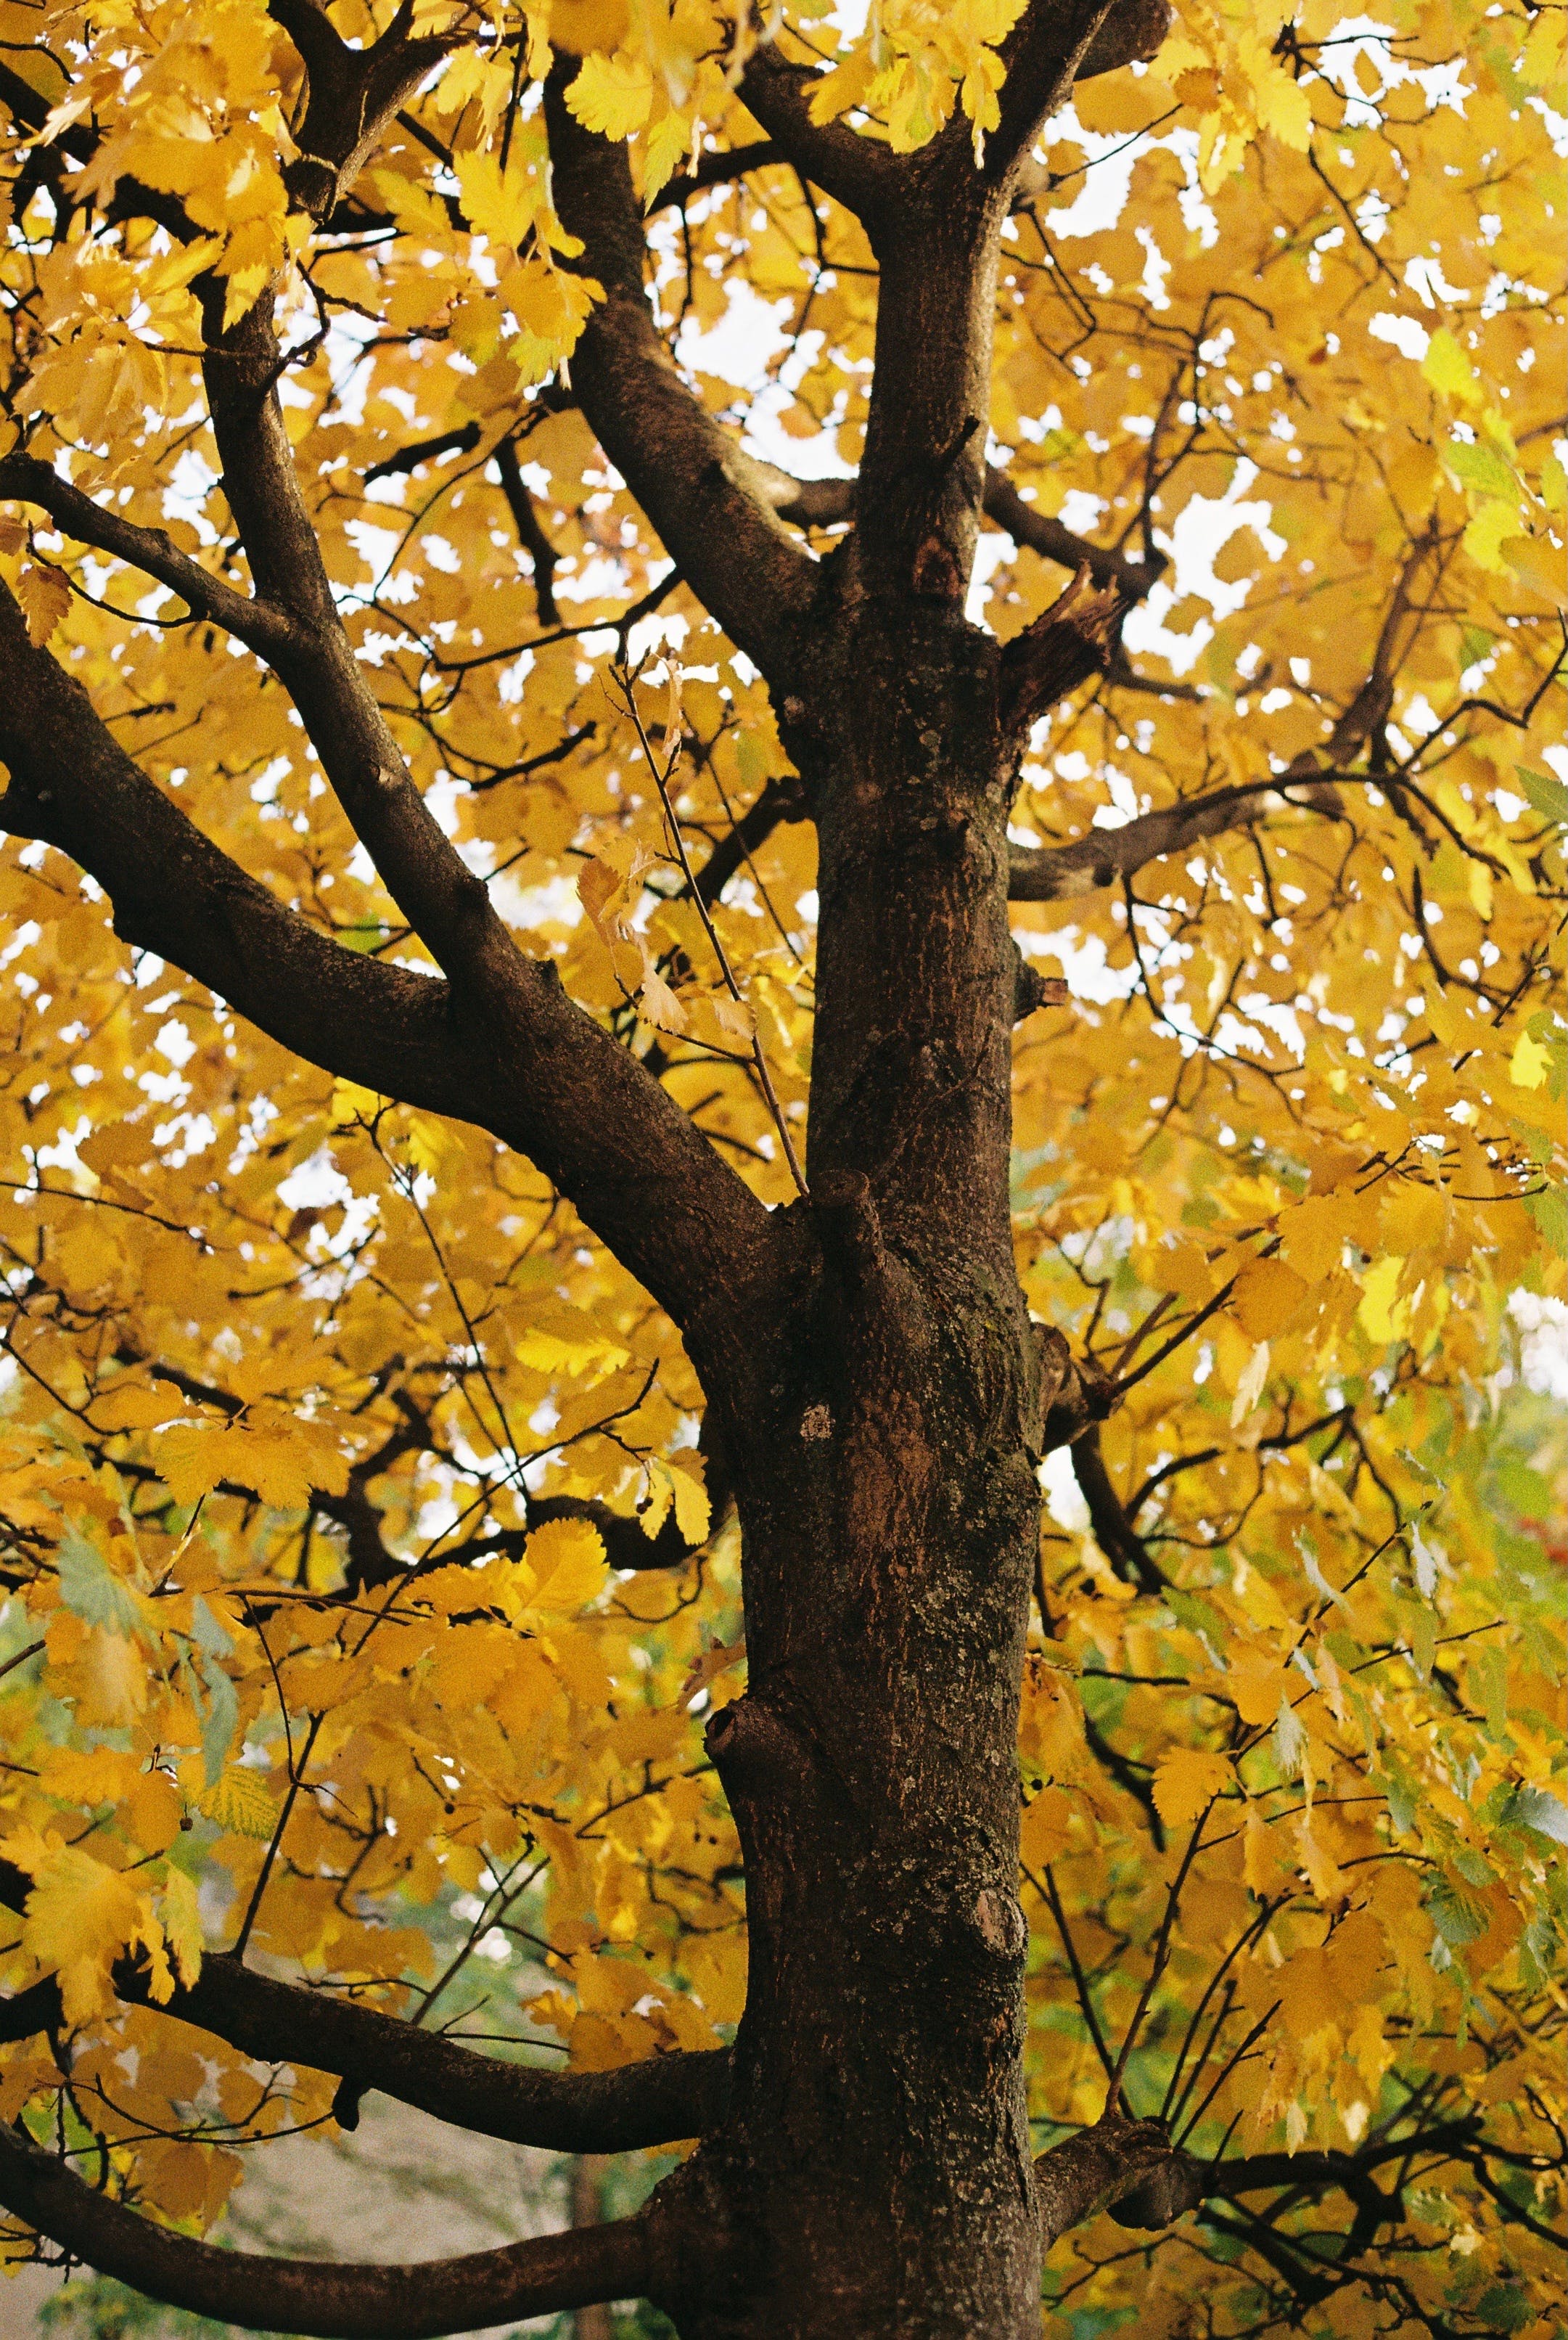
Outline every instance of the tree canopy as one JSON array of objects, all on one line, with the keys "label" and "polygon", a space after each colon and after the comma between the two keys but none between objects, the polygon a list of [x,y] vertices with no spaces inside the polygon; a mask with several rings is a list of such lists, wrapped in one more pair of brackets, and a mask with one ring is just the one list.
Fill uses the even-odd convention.
[{"label": "tree canopy", "polygon": [[[1520,1353],[1562,1319],[1564,510],[1560,10],[1408,0],[1353,18],[1333,5],[975,0],[739,10],[718,0],[5,2],[0,530],[5,1063],[0,1091],[4,1710],[0,2188],[10,2260],[73,2255],[181,2305],[280,2330],[431,2334],[645,2293],[705,2334],[690,2205],[426,2272],[261,2262],[202,2245],[268,2137],[354,2120],[372,2087],[488,2133],[584,2153],[722,2134],[749,1938],[732,1766],[774,1614],[753,1542],[784,1533],[759,1451],[837,1454],[843,1402],[746,1378],[789,1312],[804,1228],[853,1297],[976,1215],[947,1106],[996,1047],[1011,1093],[1011,1248],[1040,1364],[1043,1485],[1018,1726],[1018,1889],[974,1903],[987,1948],[1020,1957],[1023,2052],[1051,2329],[1547,2335],[1558,2329],[1563,2184],[1562,1444]],[[950,971],[937,730],[903,729],[902,927],[872,908],[888,861],[840,721],[873,720],[897,666],[827,673],[832,642],[901,595],[913,673],[938,623],[997,671],[1006,863],[970,851],[1018,946],[997,1040]],[[846,1374],[897,1411],[902,1366],[845,1334]],[[869,1594],[863,1647],[834,1619],[835,1668],[892,1667]],[[942,241],[975,188],[995,210],[989,244]]]}]

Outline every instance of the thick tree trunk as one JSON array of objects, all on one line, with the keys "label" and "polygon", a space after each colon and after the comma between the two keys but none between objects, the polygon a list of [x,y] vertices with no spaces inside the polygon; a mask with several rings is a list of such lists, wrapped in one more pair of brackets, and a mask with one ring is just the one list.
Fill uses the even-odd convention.
[{"label": "thick tree trunk", "polygon": [[819,801],[821,923],[809,1205],[800,1205],[802,1273],[761,1402],[723,1431],[736,1464],[744,1540],[749,1691],[711,1723],[707,1739],[744,1840],[751,1965],[728,2120],[669,2186],[670,2221],[705,2238],[665,2274],[665,2297],[685,2340],[1021,2337],[1038,2329],[1040,2244],[1021,2064],[1025,1925],[1018,1899],[1017,1712],[1035,1544],[1043,1391],[1038,1350],[1013,1268],[1007,1197],[1013,952],[1007,931],[1006,787],[997,733],[997,650],[947,595],[867,598],[836,630],[817,703],[836,715],[833,781]]}]

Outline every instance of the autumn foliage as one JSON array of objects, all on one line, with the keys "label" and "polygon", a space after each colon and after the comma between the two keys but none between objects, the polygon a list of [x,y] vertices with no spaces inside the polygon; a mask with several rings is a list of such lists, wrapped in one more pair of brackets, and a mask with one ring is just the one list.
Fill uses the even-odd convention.
[{"label": "autumn foliage", "polygon": [[[892,334],[887,173],[989,166],[1022,136],[997,241],[989,412],[942,464],[970,467],[981,557],[952,578],[941,530],[913,589],[1013,645],[1011,1229],[1018,1279],[1065,1413],[1049,1434],[1019,1727],[1022,1995],[1048,2322],[1139,2334],[1432,2334],[1560,2329],[1563,2173],[1563,1465],[1520,1352],[1561,1321],[1563,894],[1561,11],[1396,0],[1374,21],[1309,0],[1182,0],[1164,45],[1125,45],[1027,136],[1007,110],[1042,13],[1015,0],[886,0],[863,27],[814,5],[19,0],[0,8],[7,112],[0,338],[1,2097],[12,2261],[74,2255],[233,2316],[199,2242],[257,2152],[384,2084],[434,2109],[365,2033],[352,2060],[308,2009],[351,2005],[434,2034],[460,2015],[487,2072],[597,2076],[659,2059],[699,2110],[748,1989],[745,1867],[705,1732],[747,1685],[748,1466],[715,1406],[713,1310],[763,1288],[753,1249],[854,1200],[809,1138],[820,922],[824,955],[855,900],[819,895],[815,821],[838,781],[767,613],[798,575],[845,575],[880,352]],[[642,2260],[461,2296],[443,2330],[642,2289],[713,2328]],[[508,2112],[516,2134],[589,2150],[683,2143],[710,2121]],[[628,153],[632,259],[586,193]],[[506,1037],[515,939],[544,1037]],[[357,2328],[268,2295],[256,2320]],[[830,1445],[830,1405],[795,1404],[803,1449]],[[121,2258],[123,2205],[166,2256]],[[426,1005],[480,1000],[489,1041]],[[252,2008],[233,1967],[293,1987]],[[1126,2144],[1091,2183],[1074,2141]]]}]

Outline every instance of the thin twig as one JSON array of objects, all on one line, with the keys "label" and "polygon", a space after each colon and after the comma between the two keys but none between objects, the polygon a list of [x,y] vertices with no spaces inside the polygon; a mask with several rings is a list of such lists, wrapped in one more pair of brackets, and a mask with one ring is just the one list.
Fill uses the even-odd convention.
[{"label": "thin twig", "polygon": [[302,1775],[325,1718],[324,1713],[312,1715],[311,1726],[297,1766],[291,1767],[288,1791],[236,1939],[228,1955],[242,1961],[302,1780]]},{"label": "thin twig", "polygon": [[[1050,1866],[1045,1867],[1044,1884],[1025,1866],[1021,1873],[1050,1908],[1066,1954],[1079,2002],[1096,2052],[1115,2090],[1115,2071],[1109,2051],[1102,2033]],[[1130,2107],[1122,2095],[1122,2109],[1130,2115]]]},{"label": "thin twig", "polygon": [[[697,887],[680,826],[674,810],[668,786],[680,751],[676,737],[666,767],[661,768],[637,708],[631,672],[623,665],[614,670],[623,696],[624,704],[635,728],[656,788],[688,893],[695,907],[732,999],[743,1007],[746,1005],[707,907]],[[809,1199],[808,1189],[770,1074],[754,1016],[752,1056],[796,1188],[803,1199]]]}]

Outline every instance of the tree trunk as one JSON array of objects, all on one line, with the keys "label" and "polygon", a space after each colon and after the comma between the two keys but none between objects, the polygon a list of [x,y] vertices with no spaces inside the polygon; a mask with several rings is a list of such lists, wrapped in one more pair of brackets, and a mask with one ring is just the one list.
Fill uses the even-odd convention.
[{"label": "tree trunk", "polygon": [[751,1975],[727,2124],[668,2185],[668,2206],[705,2238],[663,2285],[684,2340],[912,2340],[1038,2332],[1040,2246],[1021,2062],[1026,1928],[1018,1899],[1017,1715],[1036,1539],[1043,1389],[1040,1354],[1013,1267],[1007,1185],[1013,951],[1007,930],[1007,789],[997,733],[997,648],[944,596],[868,599],[837,635],[818,701],[836,715],[835,779],[820,799],[820,946],[808,1205],[793,1207],[814,1233],[759,1408],[724,1423],[742,1510],[749,1690],[711,1722],[707,1740],[740,1829],[746,1876]]}]

